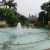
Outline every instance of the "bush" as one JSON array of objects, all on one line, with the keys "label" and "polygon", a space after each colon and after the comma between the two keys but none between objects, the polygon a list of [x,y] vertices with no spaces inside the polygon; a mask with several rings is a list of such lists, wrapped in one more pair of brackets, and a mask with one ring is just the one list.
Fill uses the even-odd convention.
[{"label": "bush", "polygon": [[22,26],[23,25],[25,24],[27,20],[25,16],[21,15],[19,19],[19,23],[20,21]]},{"label": "bush", "polygon": [[42,26],[41,23],[40,23],[36,21],[34,25],[37,26]]},{"label": "bush", "polygon": [[6,21],[0,21],[0,27],[6,27],[7,26]]},{"label": "bush", "polygon": [[46,29],[50,29],[50,25],[46,25],[45,29],[46,27]]},{"label": "bush", "polygon": [[0,20],[6,20],[7,23],[11,26],[16,26],[16,25],[18,21],[17,15],[16,17],[14,13],[10,8],[0,8]]},{"label": "bush", "polygon": [[50,12],[48,15],[48,21],[50,21]]}]

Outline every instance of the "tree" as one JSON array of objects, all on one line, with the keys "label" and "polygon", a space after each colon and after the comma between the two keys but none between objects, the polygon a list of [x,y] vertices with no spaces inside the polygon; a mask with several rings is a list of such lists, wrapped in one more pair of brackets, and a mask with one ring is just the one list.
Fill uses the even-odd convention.
[{"label": "tree", "polygon": [[15,15],[13,11],[9,8],[0,8],[0,20],[4,21],[2,20],[4,20],[11,26],[16,26],[16,25],[18,21],[18,17],[16,16]]},{"label": "tree", "polygon": [[45,11],[50,12],[50,1],[45,3],[41,6],[41,9]]},{"label": "tree", "polygon": [[19,23],[20,21],[23,26],[25,24],[27,20],[25,16],[21,15],[19,18]]},{"label": "tree", "polygon": [[43,4],[42,3],[41,9],[45,11],[46,13],[47,11],[45,19],[47,23],[50,19],[50,1],[47,2]]},{"label": "tree", "polygon": [[5,5],[7,9],[7,4],[6,0],[2,0],[2,2],[4,5],[4,7]]},{"label": "tree", "polygon": [[[10,9],[11,8],[16,15],[17,12],[17,7],[16,9],[17,3],[14,3],[14,0],[10,0],[6,1],[7,0],[4,0],[0,1],[0,6],[6,6],[6,9],[8,5]],[[2,3],[2,4],[1,5],[1,3]]]},{"label": "tree", "polygon": [[48,21],[50,21],[50,12],[48,15]]},{"label": "tree", "polygon": [[4,0],[3,0],[1,1],[0,2],[0,6],[4,6]]},{"label": "tree", "polygon": [[2,0],[2,2],[4,5],[5,7],[6,5],[6,9],[8,5],[10,9],[11,8],[13,7],[16,11],[17,7],[16,9],[17,3],[14,3],[14,0],[10,0],[6,1],[7,0]]},{"label": "tree", "polygon": [[16,9],[17,3],[14,3],[14,0],[9,0],[7,4],[8,4],[9,8],[10,8],[14,7],[12,8]]},{"label": "tree", "polygon": [[46,15],[45,11],[41,11],[39,14],[38,21],[43,25],[47,23],[46,20]]}]

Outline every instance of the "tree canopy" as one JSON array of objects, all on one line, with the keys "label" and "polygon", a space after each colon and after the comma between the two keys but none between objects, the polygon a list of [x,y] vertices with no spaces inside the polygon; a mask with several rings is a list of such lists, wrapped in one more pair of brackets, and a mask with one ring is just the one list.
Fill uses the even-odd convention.
[{"label": "tree canopy", "polygon": [[42,3],[41,9],[45,11],[50,12],[50,1],[48,2],[47,2],[43,4]]},{"label": "tree canopy", "polygon": [[[45,24],[49,23],[47,22],[50,21],[50,1],[43,3],[41,6],[42,11],[39,13],[38,21],[42,24],[44,25]],[[43,23],[44,20],[44,24]]]},{"label": "tree canopy", "polygon": [[13,11],[9,8],[5,9],[6,8],[0,8],[0,12],[1,16],[0,14],[0,20],[4,21],[2,20],[4,20],[11,26],[16,26],[16,25],[18,21],[18,17],[16,16],[15,15]]},{"label": "tree canopy", "polygon": [[[2,2],[0,3],[4,4],[5,7],[6,5],[6,9],[8,5],[10,7],[8,8],[18,9],[16,8],[17,4],[18,3],[14,2],[16,0],[11,0],[5,1],[7,0],[2,0]],[[1,6],[2,6],[2,5],[1,4]]]},{"label": "tree canopy", "polygon": [[48,19],[46,15],[45,11],[41,11],[39,14],[38,20],[43,26],[43,22],[45,24],[47,24]]}]

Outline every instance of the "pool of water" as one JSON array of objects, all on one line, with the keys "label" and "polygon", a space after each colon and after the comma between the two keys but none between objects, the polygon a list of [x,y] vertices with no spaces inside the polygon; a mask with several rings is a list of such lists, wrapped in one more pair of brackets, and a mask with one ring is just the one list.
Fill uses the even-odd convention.
[{"label": "pool of water", "polygon": [[[6,28],[2,29],[1,27],[0,32],[0,44],[3,44],[7,42],[7,41],[10,42],[11,40],[12,44],[11,42],[12,45],[8,45],[8,48],[7,46],[6,50],[10,49],[11,50],[42,50],[50,47],[50,40],[46,39],[48,38],[48,35],[50,35],[50,30],[40,29],[36,28],[32,29],[33,28],[26,28],[28,29],[24,28],[23,29],[22,31],[25,33],[20,32],[22,33],[18,33],[16,30],[16,28]],[[0,50],[4,50],[2,49],[4,45],[0,45]],[[50,37],[49,36],[49,38],[50,38]],[[9,43],[8,42],[8,44],[9,44]],[[15,44],[16,44],[16,45],[15,46]],[[10,48],[9,49],[9,47],[10,47]]]}]

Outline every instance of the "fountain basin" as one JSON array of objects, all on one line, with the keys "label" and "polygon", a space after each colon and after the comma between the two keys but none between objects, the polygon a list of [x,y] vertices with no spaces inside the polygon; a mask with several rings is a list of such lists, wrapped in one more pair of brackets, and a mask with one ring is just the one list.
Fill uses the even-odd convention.
[{"label": "fountain basin", "polygon": [[[35,28],[34,29],[30,28],[22,28],[23,32],[20,32],[19,30],[19,34],[16,28],[3,28],[5,29],[0,29],[0,44],[4,44],[4,42],[9,41],[12,39],[13,40],[12,43],[14,45],[9,46],[11,47],[10,50],[24,50],[22,49],[27,50],[32,50],[30,49],[34,50],[38,50],[36,49],[40,50],[45,49],[49,47],[50,47],[49,43],[50,45],[50,40],[45,39],[49,37],[48,36],[46,32],[48,32],[48,30],[39,29]],[[2,50],[1,47],[2,49],[3,45],[0,45],[0,50]],[[12,38],[15,36],[15,39]],[[43,42],[43,40],[44,40],[44,41]],[[18,45],[17,46],[17,44],[18,44]],[[39,47],[40,47],[40,48],[39,49]],[[7,49],[8,49],[8,48],[7,47]]]},{"label": "fountain basin", "polygon": [[[43,40],[44,40],[49,36],[45,33],[41,33],[45,31],[37,29],[35,29],[29,28],[31,29],[27,28],[25,28],[21,29],[25,32],[20,32],[19,30],[19,32],[14,28],[12,29],[8,28],[10,29],[6,29],[4,30],[3,28],[2,32],[0,29],[0,41],[1,39],[0,43],[4,43],[5,41],[10,40],[11,35],[12,36],[16,36],[16,38],[13,43],[15,44],[19,43],[21,43],[19,44],[24,43],[37,42]],[[12,32],[12,30],[13,30],[13,31]]]}]

